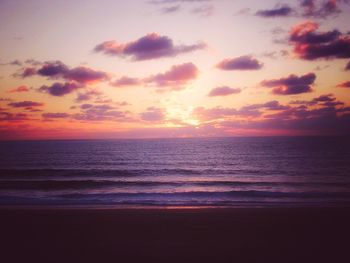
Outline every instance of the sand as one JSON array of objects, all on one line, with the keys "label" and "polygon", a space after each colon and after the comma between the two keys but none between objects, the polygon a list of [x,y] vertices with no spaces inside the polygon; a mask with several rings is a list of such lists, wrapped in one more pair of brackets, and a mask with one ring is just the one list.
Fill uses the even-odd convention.
[{"label": "sand", "polygon": [[67,208],[0,208],[0,261],[5,263],[22,262],[218,262],[350,262],[350,208],[231,208],[209,209],[121,209]]}]

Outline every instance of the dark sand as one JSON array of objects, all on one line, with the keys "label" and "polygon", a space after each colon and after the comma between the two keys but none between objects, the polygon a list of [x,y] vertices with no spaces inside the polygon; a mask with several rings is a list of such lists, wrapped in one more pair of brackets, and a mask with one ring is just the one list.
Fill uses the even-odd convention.
[{"label": "dark sand", "polygon": [[178,209],[174,210],[160,209],[49,209],[16,209],[0,208],[0,262],[6,263],[19,262],[179,262],[336,262],[350,262],[350,209],[346,208],[244,208],[222,209]]}]

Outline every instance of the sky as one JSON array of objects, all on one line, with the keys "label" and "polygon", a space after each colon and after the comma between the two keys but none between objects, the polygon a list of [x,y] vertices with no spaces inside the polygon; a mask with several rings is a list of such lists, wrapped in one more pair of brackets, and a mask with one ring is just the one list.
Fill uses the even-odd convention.
[{"label": "sky", "polygon": [[248,136],[350,135],[350,0],[319,0],[267,1],[251,0],[242,1],[226,0],[70,0],[0,0],[0,140],[80,139]]}]

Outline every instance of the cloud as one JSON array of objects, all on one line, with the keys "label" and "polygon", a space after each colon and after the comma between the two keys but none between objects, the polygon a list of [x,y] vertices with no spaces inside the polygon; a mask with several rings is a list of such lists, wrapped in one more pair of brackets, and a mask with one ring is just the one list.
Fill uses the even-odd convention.
[{"label": "cloud", "polygon": [[287,5],[284,5],[280,6],[276,6],[275,8],[271,9],[264,10],[260,10],[256,12],[256,15],[259,16],[266,18],[281,17],[285,17],[290,15],[293,13],[293,9]]},{"label": "cloud", "polygon": [[23,72],[19,75],[23,78],[35,75],[51,78],[49,79],[56,79],[61,78],[68,81],[75,81],[82,84],[88,84],[105,81],[109,79],[108,74],[104,72],[91,69],[87,67],[82,67],[82,66],[69,69],[69,67],[60,61],[50,61],[42,64],[42,66],[38,69],[33,67],[25,68]]},{"label": "cloud", "polygon": [[28,114],[24,113],[14,113],[2,111],[0,111],[0,121],[19,121],[28,120]]},{"label": "cloud", "polygon": [[217,107],[209,109],[207,109],[203,107],[198,107],[193,110],[193,115],[203,121],[210,120],[214,120],[222,118],[229,116],[233,116],[237,115],[237,110],[233,108],[229,108]]},{"label": "cloud", "polygon": [[332,105],[334,106],[339,105],[343,105],[343,103],[340,103],[336,101],[336,99],[333,94],[325,94],[310,100],[294,100],[288,103],[291,105],[302,105],[302,107],[312,106],[319,105],[328,106]]},{"label": "cloud", "polygon": [[148,83],[152,84],[158,87],[170,87],[170,88],[175,90],[184,88],[183,86],[187,84],[191,81],[197,78],[199,71],[196,66],[192,63],[183,63],[185,64],[176,65],[172,66],[168,71],[154,75],[146,79],[145,82]]},{"label": "cloud", "polygon": [[6,98],[0,97],[0,102],[3,101],[7,101],[5,102],[12,101],[12,99],[8,98]]},{"label": "cloud", "polygon": [[167,14],[174,13],[180,11],[181,7],[180,5],[174,5],[176,6],[171,6],[162,8],[160,11],[162,14]]},{"label": "cloud", "polygon": [[36,75],[36,73],[37,73],[35,68],[33,67],[26,67],[28,68],[23,68],[21,73],[15,73],[14,76],[17,77],[25,78],[30,77]]},{"label": "cloud", "polygon": [[102,96],[102,92],[94,89],[91,90],[86,91],[83,93],[78,93],[77,98],[74,100],[77,102],[87,101],[92,99],[96,97],[97,97],[97,100],[101,94]]},{"label": "cloud", "polygon": [[203,5],[192,9],[191,12],[191,13],[196,14],[203,17],[208,17],[213,15],[214,13],[214,6],[210,5]]},{"label": "cloud", "polygon": [[41,92],[44,92],[54,96],[63,96],[67,94],[71,93],[76,90],[83,87],[82,85],[74,82],[70,82],[62,83],[57,82],[49,86],[44,85],[39,88],[40,93]]},{"label": "cloud", "polygon": [[74,81],[81,83],[88,84],[104,81],[108,80],[108,76],[105,72],[99,71],[94,70],[86,67],[77,67],[70,70],[64,75],[64,79]]},{"label": "cloud", "polygon": [[223,87],[217,87],[211,90],[209,94],[208,95],[209,97],[220,96],[225,96],[233,94],[236,94],[241,92],[241,89],[239,88],[232,88],[225,86],[221,86]]},{"label": "cloud", "polygon": [[118,87],[132,86],[136,86],[142,84],[142,81],[140,79],[128,77],[126,76],[124,76],[110,83],[111,86]]},{"label": "cloud", "polygon": [[346,70],[350,70],[350,61],[349,61],[346,66],[345,69]]},{"label": "cloud", "polygon": [[67,113],[43,113],[42,116],[43,118],[50,119],[57,119],[68,118],[70,115]]},{"label": "cloud", "polygon": [[210,2],[213,0],[152,0],[154,1],[149,1],[149,3],[154,4],[163,4],[180,3],[199,3],[206,2]]},{"label": "cloud", "polygon": [[253,104],[246,106],[243,107],[242,106],[241,111],[245,112],[251,110],[257,110],[264,109],[272,111],[284,110],[289,109],[289,106],[285,106],[280,104],[278,101],[275,100],[264,103],[258,104]]},{"label": "cloud", "polygon": [[34,59],[28,59],[23,62],[26,64],[28,64],[32,66],[38,66],[43,64],[42,62]]},{"label": "cloud", "polygon": [[42,76],[51,77],[64,76],[69,70],[69,69],[66,65],[59,61],[55,61],[51,62],[46,62],[38,71],[37,69],[37,74]]},{"label": "cloud", "polygon": [[320,18],[326,18],[330,16],[335,16],[342,12],[340,7],[339,7],[341,3],[348,3],[348,1],[346,0],[329,0],[325,1],[305,0],[301,0],[300,5],[303,10],[303,16],[305,17]]},{"label": "cloud", "polygon": [[345,88],[350,88],[350,81],[346,81],[338,84],[337,85],[336,87]]},{"label": "cloud", "polygon": [[319,28],[319,24],[313,22],[307,21],[293,27],[290,33],[289,40],[294,46],[294,53],[299,57],[303,59],[310,60],[318,59],[322,58],[326,59],[339,58],[350,58],[350,36],[341,33],[337,30],[335,30],[324,32],[315,32]]},{"label": "cloud", "polygon": [[239,109],[218,107],[205,109],[204,107],[196,108],[193,112],[194,116],[204,122],[209,123],[220,129],[222,133],[240,130],[246,134],[253,130],[259,133],[265,132],[270,135],[272,131],[284,132],[291,134],[297,132],[301,134],[346,134],[350,132],[350,107],[344,107],[344,103],[336,99],[333,94],[324,94],[309,101],[299,102],[304,104],[302,105],[293,106],[289,105],[282,105],[276,100],[263,103],[247,105]]},{"label": "cloud", "polygon": [[151,33],[132,42],[121,44],[115,41],[107,41],[97,45],[94,49],[95,52],[101,52],[107,55],[114,56],[118,56],[122,58],[130,58],[135,61],[155,59],[163,57],[173,57],[182,54],[206,48],[206,44],[202,43],[191,45],[179,45],[175,46],[170,38],[166,36],[161,36],[156,33]]},{"label": "cloud", "polygon": [[272,93],[279,95],[289,95],[305,93],[313,91],[312,90],[311,85],[313,84],[317,76],[313,73],[309,73],[299,77],[297,76],[292,74],[285,78],[269,80],[265,80],[261,82],[261,85],[265,87],[272,88],[273,88]]},{"label": "cloud", "polygon": [[44,103],[37,102],[31,101],[19,101],[21,102],[16,102],[8,103],[8,107],[9,106],[16,108],[18,108],[25,107],[23,108],[32,107],[37,107],[44,106]]},{"label": "cloud", "polygon": [[172,66],[168,71],[154,75],[152,75],[146,78],[135,78],[124,76],[110,83],[111,86],[117,87],[138,86],[143,85],[147,86],[148,85],[157,87],[159,89],[156,91],[165,91],[166,89],[173,90],[177,90],[184,89],[185,85],[196,79],[199,73],[198,68],[194,64],[189,62],[190,63],[185,63],[177,65]]},{"label": "cloud", "polygon": [[11,93],[16,93],[29,92],[30,90],[27,86],[23,85],[20,85],[22,86],[18,86],[17,88],[12,89],[7,92]]},{"label": "cloud", "polygon": [[143,121],[152,122],[162,122],[165,118],[165,110],[160,108],[153,107],[149,107],[148,109],[147,107],[147,111],[140,113],[140,117]]},{"label": "cloud", "polygon": [[264,64],[260,62],[256,59],[251,56],[242,56],[238,57],[229,59],[225,59],[218,63],[216,67],[222,70],[258,70],[262,68]]},{"label": "cloud", "polygon": [[93,105],[95,104],[84,104],[80,107],[82,110],[82,112],[77,114],[73,115],[73,118],[80,121],[88,121],[86,122],[93,121],[129,121],[130,119],[128,116],[128,112],[122,111],[117,110],[117,108],[111,105],[107,104]]},{"label": "cloud", "polygon": [[19,60],[16,60],[18,59],[5,63],[0,63],[0,66],[12,65],[13,66],[22,66],[23,63]]}]

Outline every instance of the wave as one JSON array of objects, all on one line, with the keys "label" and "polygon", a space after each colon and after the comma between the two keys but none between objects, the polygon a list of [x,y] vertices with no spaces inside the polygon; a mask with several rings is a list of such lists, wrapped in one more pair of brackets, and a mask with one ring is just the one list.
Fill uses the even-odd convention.
[{"label": "wave", "polygon": [[247,169],[242,170],[240,169],[215,169],[199,167],[190,169],[175,168],[137,169],[127,167],[124,169],[82,169],[78,168],[74,169],[69,168],[65,169],[55,169],[57,168],[49,169],[0,169],[0,178],[42,177],[52,177],[56,176],[63,177],[69,176],[70,177],[80,176],[89,177],[101,177],[105,176],[110,177],[120,177],[124,176],[128,177],[133,176],[153,176],[176,175],[184,175],[182,176],[191,175],[257,175],[261,176],[270,175],[274,176],[276,175],[280,175],[280,171],[272,170],[266,171]]},{"label": "wave", "polygon": [[241,186],[264,187],[319,187],[340,187],[344,188],[348,186],[350,190],[350,182],[295,182],[258,182],[236,181],[214,181],[216,180],[208,181],[170,181],[166,182],[162,181],[129,181],[107,180],[0,180],[0,190],[53,190],[76,189],[88,189],[116,187],[158,187],[163,186],[172,187],[189,186],[197,187],[195,186],[212,187],[237,187]]},{"label": "wave", "polygon": [[88,194],[76,193],[59,195],[59,197],[68,198],[85,198],[89,199],[98,198],[106,199],[114,198],[127,197],[129,198],[136,197],[140,198],[145,197],[151,197],[155,198],[164,197],[176,197],[189,198],[194,197],[201,198],[226,197],[232,198],[233,197],[267,197],[280,198],[287,197],[310,198],[327,198],[331,197],[344,198],[350,198],[350,192],[286,192],[264,191],[252,191],[223,191],[215,192],[199,191],[187,192],[165,193],[124,193],[102,194]]}]

